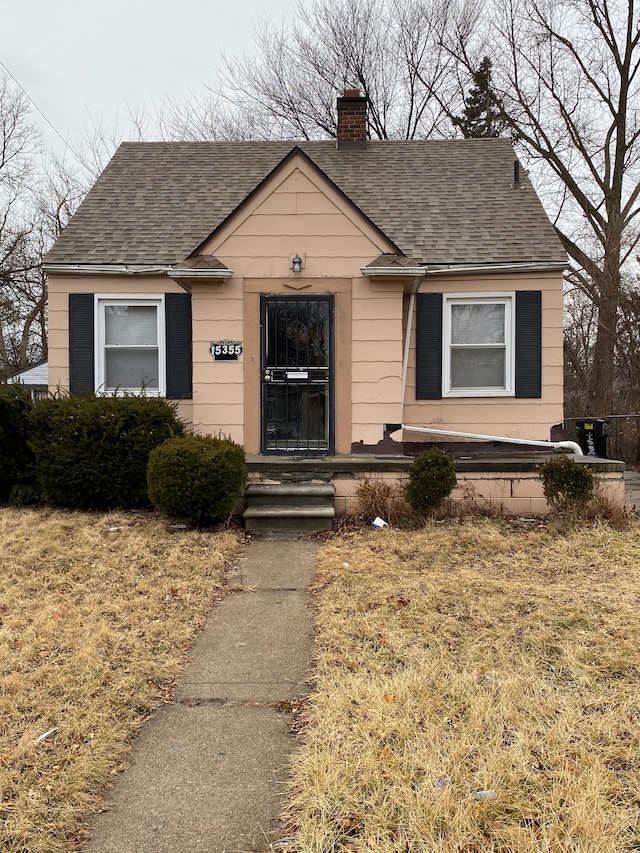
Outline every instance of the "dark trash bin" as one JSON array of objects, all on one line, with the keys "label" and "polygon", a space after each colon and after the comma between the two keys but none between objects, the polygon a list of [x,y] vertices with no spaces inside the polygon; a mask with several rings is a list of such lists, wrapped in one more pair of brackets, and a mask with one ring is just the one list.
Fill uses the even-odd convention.
[{"label": "dark trash bin", "polygon": [[608,424],[604,419],[596,418],[590,419],[581,419],[576,421],[577,438],[584,455],[607,458],[607,446]]}]

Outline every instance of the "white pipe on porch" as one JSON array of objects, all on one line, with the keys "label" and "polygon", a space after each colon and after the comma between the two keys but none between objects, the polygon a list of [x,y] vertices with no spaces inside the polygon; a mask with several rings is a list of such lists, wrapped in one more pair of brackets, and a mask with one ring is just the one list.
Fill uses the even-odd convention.
[{"label": "white pipe on porch", "polygon": [[402,423],[398,428],[408,431],[445,436],[507,443],[530,446],[545,447],[554,450],[564,450],[579,455],[583,454],[582,448],[577,442],[567,441],[555,442],[539,440],[518,439],[513,437],[497,436],[470,433],[426,427],[413,426]]}]

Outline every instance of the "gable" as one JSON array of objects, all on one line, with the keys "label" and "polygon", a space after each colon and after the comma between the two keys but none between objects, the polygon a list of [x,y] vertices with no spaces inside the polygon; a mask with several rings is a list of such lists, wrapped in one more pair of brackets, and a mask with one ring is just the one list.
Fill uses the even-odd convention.
[{"label": "gable", "polygon": [[284,162],[258,189],[198,250],[203,254],[212,254],[222,259],[227,266],[240,271],[243,259],[292,257],[296,254],[315,260],[330,258],[369,260],[381,253],[397,251],[392,242],[384,235],[317,169],[303,156],[296,154]]}]

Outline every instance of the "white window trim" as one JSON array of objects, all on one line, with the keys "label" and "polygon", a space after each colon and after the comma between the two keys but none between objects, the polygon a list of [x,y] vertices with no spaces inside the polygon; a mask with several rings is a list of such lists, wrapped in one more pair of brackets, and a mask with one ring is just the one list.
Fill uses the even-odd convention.
[{"label": "white window trim", "polygon": [[[443,373],[442,380],[442,398],[497,397],[515,397],[515,291],[509,292],[469,293],[452,293],[443,295],[443,346],[442,361]],[[451,389],[451,306],[455,304],[478,304],[481,303],[505,304],[505,389],[490,388]]]},{"label": "white window trim", "polygon": [[151,397],[166,397],[166,366],[165,313],[164,296],[160,294],[96,294],[94,303],[95,353],[96,377],[96,393],[110,396],[115,392],[105,388],[106,377],[105,364],[105,306],[112,305],[141,306],[156,306],[158,353],[158,389],[129,388],[119,387],[116,393],[121,394],[131,393],[136,394],[144,394]]}]

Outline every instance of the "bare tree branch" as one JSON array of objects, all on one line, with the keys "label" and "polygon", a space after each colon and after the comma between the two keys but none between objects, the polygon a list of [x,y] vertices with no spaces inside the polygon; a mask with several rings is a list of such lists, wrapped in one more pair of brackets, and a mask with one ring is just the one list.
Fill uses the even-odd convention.
[{"label": "bare tree branch", "polygon": [[[613,404],[613,387],[610,380],[614,370],[624,265],[633,256],[640,238],[638,200],[640,196],[640,90],[638,72],[640,64],[640,23],[635,0],[512,0],[493,5],[489,24],[481,37],[492,44],[493,79],[525,160],[529,162],[546,205],[569,255],[582,273],[575,279],[597,308],[596,332],[591,353],[590,409],[609,413]],[[465,65],[470,53],[457,51],[458,60]]]}]

